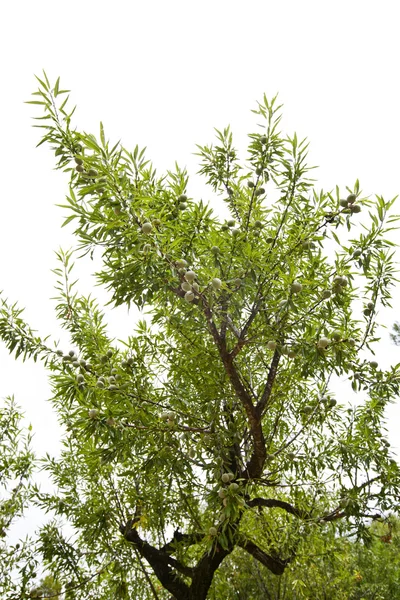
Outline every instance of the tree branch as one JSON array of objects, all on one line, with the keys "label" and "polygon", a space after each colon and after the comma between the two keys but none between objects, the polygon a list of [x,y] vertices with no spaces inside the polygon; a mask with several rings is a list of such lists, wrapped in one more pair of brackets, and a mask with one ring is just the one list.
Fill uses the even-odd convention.
[{"label": "tree branch", "polygon": [[189,587],[173,572],[172,567],[189,577],[193,577],[193,569],[183,565],[178,561],[174,559],[166,552],[158,549],[152,546],[141,538],[135,528],[132,519],[126,525],[120,525],[120,531],[127,541],[133,543],[138,550],[141,556],[146,559],[151,566],[155,574],[163,586],[176,597],[184,598],[188,596],[189,591]]},{"label": "tree branch", "polygon": [[262,473],[266,457],[266,451],[265,440],[260,421],[256,416],[255,408],[252,401],[251,396],[241,380],[235,366],[232,354],[227,352],[225,340],[221,338],[213,321],[211,309],[205,304],[203,304],[203,309],[208,325],[211,334],[215,342],[220,355],[221,360],[232,386],[246,413],[253,441],[253,453],[242,474],[246,478],[259,478]]},{"label": "tree branch", "polygon": [[275,575],[282,575],[286,567],[289,563],[291,559],[282,559],[273,557],[267,554],[262,550],[258,546],[252,542],[248,540],[238,542],[238,545],[245,550],[265,566]]},{"label": "tree branch", "polygon": [[261,419],[262,414],[267,406],[269,400],[271,395],[273,385],[275,380],[280,359],[281,355],[278,349],[276,349],[273,356],[270,367],[266,383],[263,392],[259,401],[256,406],[256,410],[257,418]]},{"label": "tree branch", "polygon": [[255,498],[251,500],[245,502],[249,507],[253,507],[258,506],[272,508],[280,508],[293,515],[299,518],[304,519],[309,519],[311,515],[307,512],[297,508],[289,503],[278,499]]}]

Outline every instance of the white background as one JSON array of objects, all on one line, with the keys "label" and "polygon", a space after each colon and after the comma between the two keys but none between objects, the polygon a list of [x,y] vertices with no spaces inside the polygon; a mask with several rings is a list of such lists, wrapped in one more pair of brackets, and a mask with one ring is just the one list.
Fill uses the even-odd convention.
[{"label": "white background", "polygon": [[[314,173],[318,187],[328,191],[336,185],[351,186],[358,177],[365,194],[381,194],[388,200],[399,193],[400,117],[398,2],[296,0],[278,1],[235,0],[75,1],[15,0],[1,3],[0,13],[1,91],[1,140],[0,287],[8,298],[26,307],[26,317],[34,329],[64,340],[64,350],[69,350],[67,340],[55,320],[51,269],[56,267],[54,250],[72,246],[71,229],[59,230],[65,211],[55,206],[65,200],[67,176],[54,170],[54,157],[45,146],[35,149],[40,131],[32,128],[31,117],[40,115],[40,109],[23,103],[37,87],[34,77],[44,68],[53,83],[60,74],[62,86],[72,90],[72,102],[78,104],[75,125],[97,135],[101,119],[111,140],[122,139],[125,147],[145,146],[159,172],[174,166],[175,160],[193,174],[190,195],[210,199],[197,176],[196,145],[213,141],[213,127],[231,126],[244,157],[247,132],[256,131],[256,117],[250,112],[264,92],[271,98],[276,92],[285,107],[282,129],[310,140],[310,163],[320,167]],[[0,346],[0,398],[13,393],[34,427],[37,453],[57,451],[59,435],[56,418],[46,400],[50,394],[42,364],[14,362]],[[382,367],[400,361],[400,350],[389,342],[388,331],[382,330],[382,341],[377,348],[377,359]],[[123,308],[110,314],[110,333],[123,338],[132,330],[134,314],[126,320]],[[399,404],[388,409],[389,433],[392,443],[400,449],[398,434],[400,413]],[[393,310],[380,315],[388,327],[399,317],[399,292],[397,288]],[[94,287],[86,264],[80,289],[87,293]],[[98,290],[103,302],[107,296]]]}]

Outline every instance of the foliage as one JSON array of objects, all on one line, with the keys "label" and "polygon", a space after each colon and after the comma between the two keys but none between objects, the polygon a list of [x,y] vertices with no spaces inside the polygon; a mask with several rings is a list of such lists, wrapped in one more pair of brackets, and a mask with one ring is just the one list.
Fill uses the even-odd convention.
[{"label": "foliage", "polygon": [[[34,489],[35,502],[53,515],[37,537],[36,554],[70,598],[152,598],[204,599],[220,579],[218,568],[227,569],[240,549],[279,578],[297,565],[310,546],[322,544],[328,525],[337,537],[345,530],[368,543],[370,520],[384,519],[399,498],[399,468],[390,451],[383,424],[385,406],[399,394],[399,364],[384,372],[373,358],[378,308],[389,305],[394,277],[393,245],[388,236],[398,217],[388,214],[395,200],[367,199],[357,182],[344,193],[316,191],[306,162],[307,142],[279,133],[280,105],[264,97],[254,112],[262,121],[260,133],[251,133],[247,163],[240,163],[229,127],[217,133],[217,145],[198,146],[202,175],[232,215],[225,222],[212,207],[191,197],[187,172],[178,166],[160,177],[137,145],[132,152],[107,140],[101,123],[99,138],[73,129],[66,91],[50,84],[45,74],[32,102],[44,108],[39,124],[60,168],[71,175],[65,224],[74,223],[79,254],[101,253],[102,266],[96,277],[110,292],[113,305],[136,305],[144,316],[124,340],[109,339],[103,312],[93,298],[80,296],[73,281],[74,254],[59,251],[57,316],[70,335],[72,350],[63,352],[47,339],[37,338],[21,320],[19,308],[4,301],[0,321],[0,334],[10,351],[43,359],[51,375],[54,407],[65,430],[61,457],[45,459],[45,467],[58,490],[53,495]],[[339,378],[348,389],[337,401],[332,386]],[[68,536],[61,523],[68,523],[73,533]]]},{"label": "foliage", "polygon": [[397,345],[400,345],[400,324],[397,322],[395,322],[393,326],[393,330],[391,336],[392,341]]},{"label": "foliage", "polygon": [[259,598],[278,600],[290,600],[295,597],[299,599],[350,600],[396,600],[400,598],[400,565],[398,520],[391,516],[383,523],[374,522],[369,530],[370,538],[368,543],[358,541],[343,535],[337,536],[337,530],[330,524],[324,526],[323,535],[318,534],[307,539],[307,542],[299,552],[294,562],[290,564],[281,576],[276,577],[249,555],[236,550],[226,559],[217,572],[210,593],[210,599],[226,598],[228,600],[253,600]]},{"label": "foliage", "polygon": [[34,569],[34,563],[30,561],[29,540],[9,545],[6,541],[13,524],[22,514],[27,505],[31,491],[31,476],[34,465],[34,457],[30,447],[31,441],[31,433],[23,430],[21,426],[22,415],[15,403],[13,398],[7,398],[0,404],[0,589],[1,597],[5,597],[6,591],[13,590],[12,568],[19,573],[21,587],[23,591],[29,582]]}]

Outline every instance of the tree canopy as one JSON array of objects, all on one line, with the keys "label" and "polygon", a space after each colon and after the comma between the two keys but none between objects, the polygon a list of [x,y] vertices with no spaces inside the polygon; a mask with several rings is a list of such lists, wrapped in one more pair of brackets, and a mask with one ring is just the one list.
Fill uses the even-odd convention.
[{"label": "tree canopy", "polygon": [[[291,569],[302,563],[310,548],[322,548],[324,538],[333,545],[343,543],[347,534],[366,543],[371,540],[371,521],[385,521],[398,506],[400,471],[388,442],[384,422],[385,407],[399,395],[400,364],[383,370],[375,359],[379,308],[389,306],[395,278],[394,244],[389,235],[398,218],[390,212],[395,199],[365,196],[359,185],[327,192],[317,189],[307,166],[307,141],[280,133],[281,108],[276,98],[263,98],[253,111],[260,122],[258,132],[250,133],[247,158],[241,161],[229,127],[216,131],[216,143],[197,147],[201,173],[215,196],[212,205],[198,199],[185,170],[177,165],[160,177],[142,149],[129,150],[108,140],[101,123],[99,137],[74,129],[68,94],[44,75],[31,103],[44,109],[37,123],[56,158],[56,167],[70,175],[65,224],[73,224],[77,243],[75,251],[57,252],[57,317],[70,336],[71,349],[59,349],[57,341],[40,337],[26,324],[17,305],[3,298],[0,316],[0,337],[15,357],[41,359],[48,370],[53,392],[52,402],[64,432],[60,457],[47,456],[44,465],[56,491],[46,493],[30,481],[30,499],[52,515],[33,541],[9,552],[19,575],[2,586],[5,598],[44,596],[32,583],[36,563],[42,564],[66,598],[172,598],[187,600],[228,597],[229,578],[247,561],[272,574],[261,579],[267,591]],[[109,339],[104,311],[92,296],[81,296],[73,274],[74,260],[96,253],[102,260],[97,280],[108,289],[112,305],[136,306],[143,316],[123,340]],[[297,586],[298,597],[308,597],[307,584]],[[22,551],[36,557],[27,569]],[[2,511],[14,516],[3,502]]]}]

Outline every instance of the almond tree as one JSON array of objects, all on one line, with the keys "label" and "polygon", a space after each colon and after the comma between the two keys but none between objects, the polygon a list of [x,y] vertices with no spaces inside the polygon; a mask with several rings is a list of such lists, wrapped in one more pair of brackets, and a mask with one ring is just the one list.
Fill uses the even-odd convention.
[{"label": "almond tree", "polygon": [[[50,371],[54,408],[65,431],[61,457],[47,458],[46,469],[57,490],[53,495],[36,489],[35,502],[55,515],[40,531],[34,551],[69,598],[168,598],[202,600],[212,593],[215,572],[235,548],[250,555],[279,577],[311,536],[322,535],[327,524],[364,536],[371,519],[384,519],[399,495],[399,469],[385,436],[384,410],[399,392],[399,365],[384,372],[373,356],[378,309],[389,305],[394,276],[393,245],[388,234],[397,217],[387,215],[395,200],[365,197],[357,180],[353,187],[332,192],[318,191],[309,176],[306,141],[279,133],[280,105],[264,97],[254,111],[261,123],[258,133],[250,133],[247,160],[240,163],[229,127],[216,132],[216,145],[198,146],[200,170],[218,201],[216,210],[197,198],[186,171],[178,166],[160,177],[141,149],[109,143],[101,123],[99,138],[74,129],[66,91],[43,75],[32,102],[44,108],[37,125],[44,129],[40,144],[47,143],[54,152],[58,168],[70,175],[65,224],[74,223],[78,255],[97,253],[103,261],[96,278],[109,290],[113,305],[135,306],[146,315],[122,341],[107,336],[104,313],[92,297],[82,297],[72,281],[74,253],[59,251],[57,316],[71,338],[71,351],[34,335],[26,324],[16,326],[17,308],[3,301],[0,334],[7,347],[18,355],[40,357]],[[224,202],[230,216],[225,221],[218,212]],[[342,380],[340,398],[333,391]]]}]

